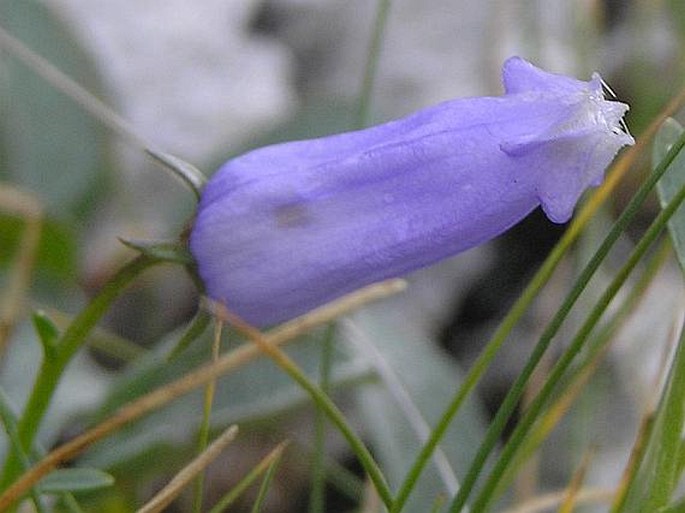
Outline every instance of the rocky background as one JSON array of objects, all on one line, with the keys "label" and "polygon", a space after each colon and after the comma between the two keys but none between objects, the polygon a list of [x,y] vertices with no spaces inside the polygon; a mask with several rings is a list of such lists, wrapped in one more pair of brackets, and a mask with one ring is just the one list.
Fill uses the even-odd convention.
[{"label": "rocky background", "polygon": [[[142,136],[209,173],[234,154],[269,142],[331,133],[353,128],[376,10],[375,2],[364,0],[45,0],[41,3],[92,63],[94,92],[132,124]],[[505,58],[516,53],[547,69],[586,78],[597,69],[621,99],[635,106],[628,123],[636,136],[683,79],[682,46],[685,31],[675,2],[528,0],[393,0],[372,95],[372,119],[382,122],[449,98],[500,93],[499,67]],[[489,335],[564,229],[536,215],[492,244],[411,276],[409,292],[382,305],[380,315],[396,315],[437,355],[462,369],[471,364]],[[548,443],[533,485],[520,484],[520,494],[566,485],[578,460],[572,441],[589,439],[598,446],[588,480],[597,485],[613,485],[620,474],[635,434],[635,423],[650,399],[649,391],[683,309],[684,299],[678,268],[668,265],[638,312],[621,333],[608,360],[583,407]],[[193,198],[142,155],[142,151],[105,134],[106,190],[100,191],[78,233],[78,281],[87,297],[128,254],[116,238],[164,238],[178,233],[192,218]],[[191,318],[197,299],[193,286],[180,272],[157,272],[116,306],[107,323],[113,333],[147,347]],[[606,211],[606,223],[591,230],[559,277],[492,368],[474,406],[474,415],[487,422],[563,294],[579,264],[587,258],[613,213]],[[64,409],[57,408],[44,440],[49,444],[80,430],[73,413],[87,411],[108,394],[123,366],[101,355],[86,355],[63,389]],[[212,469],[210,488],[243,473],[254,454],[280,436],[296,437],[306,446],[312,417],[300,408],[297,413],[259,428],[240,445],[241,455]],[[269,512],[303,511],[308,485],[305,463],[294,458],[288,462]],[[20,397],[25,381],[21,365],[7,364],[1,380]],[[165,436],[177,446],[187,448],[188,428],[168,429]],[[329,499],[331,513],[355,506],[332,488]],[[640,177],[633,177],[614,200],[614,210],[623,205]],[[351,464],[342,442],[332,439],[333,455],[343,465]],[[31,362],[32,354],[13,347],[10,361]],[[160,476],[133,490],[144,496],[167,476]],[[76,291],[67,304],[77,305],[84,297]],[[12,2],[5,2],[4,13],[12,13]],[[392,343],[385,350],[394,359]],[[649,320],[666,319],[657,325]]]}]

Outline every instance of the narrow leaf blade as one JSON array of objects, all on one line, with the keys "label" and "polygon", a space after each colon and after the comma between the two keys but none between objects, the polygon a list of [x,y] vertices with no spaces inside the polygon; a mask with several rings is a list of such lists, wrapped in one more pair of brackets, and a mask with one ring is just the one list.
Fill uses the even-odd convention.
[{"label": "narrow leaf blade", "polygon": [[[661,206],[663,209],[685,184],[685,154],[681,152],[672,163],[669,170],[661,179],[656,186]],[[663,124],[655,138],[653,149],[653,167],[657,166],[664,157],[672,145],[681,135],[685,129],[674,119],[668,118]],[[668,223],[669,231],[677,257],[682,269],[685,270],[685,208],[681,207],[674,215]]]},{"label": "narrow leaf blade", "polygon": [[41,480],[38,486],[42,493],[53,494],[87,492],[109,487],[113,485],[115,480],[110,474],[94,468],[69,468],[67,469],[59,469],[51,473]]}]

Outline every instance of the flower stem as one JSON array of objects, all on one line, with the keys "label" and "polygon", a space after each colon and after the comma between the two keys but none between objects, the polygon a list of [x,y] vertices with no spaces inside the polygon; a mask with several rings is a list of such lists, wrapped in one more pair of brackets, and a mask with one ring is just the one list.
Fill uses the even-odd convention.
[{"label": "flower stem", "polygon": [[[17,426],[17,433],[22,446],[26,452],[32,445],[46,411],[49,406],[57,386],[65,369],[78,349],[83,345],[87,336],[112,303],[132,281],[136,277],[145,270],[161,260],[152,257],[140,255],[120,269],[98,294],[74,320],[58,341],[53,354],[44,356],[31,393]],[[22,468],[17,454],[11,451],[5,464],[0,482],[0,489],[5,489],[17,476]]]}]

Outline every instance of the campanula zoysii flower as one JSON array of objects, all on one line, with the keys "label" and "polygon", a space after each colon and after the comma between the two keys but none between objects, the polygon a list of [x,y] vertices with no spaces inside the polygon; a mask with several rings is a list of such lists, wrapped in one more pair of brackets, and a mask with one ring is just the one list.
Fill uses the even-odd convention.
[{"label": "campanula zoysii flower", "polygon": [[266,326],[287,320],[370,283],[402,275],[478,245],[502,233],[539,206],[554,223],[567,222],[583,190],[601,183],[605,170],[621,147],[634,142],[621,123],[628,105],[605,99],[601,77],[595,73],[589,82],[543,71],[515,56],[503,65],[504,96],[456,99],[420,111],[405,118],[366,129],[315,139],[277,144],[249,152],[226,163],[204,187],[189,243],[208,295],[256,326]]}]

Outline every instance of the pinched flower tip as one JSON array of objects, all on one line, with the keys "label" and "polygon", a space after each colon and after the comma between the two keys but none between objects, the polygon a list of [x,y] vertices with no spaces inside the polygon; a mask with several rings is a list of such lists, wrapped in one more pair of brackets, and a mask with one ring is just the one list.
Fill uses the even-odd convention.
[{"label": "pinched flower tip", "polygon": [[512,57],[504,64],[503,77],[506,95],[537,97],[540,108],[544,108],[543,96],[550,98],[559,104],[559,116],[540,131],[532,131],[518,139],[502,141],[501,150],[514,157],[519,157],[528,154],[541,153],[540,157],[547,160],[548,171],[538,184],[538,198],[547,216],[554,222],[563,223],[569,219],[580,196],[587,187],[599,185],[603,179],[604,171],[621,147],[634,144],[634,140],[628,132],[622,120],[629,107],[623,103],[605,100],[604,83],[599,75],[595,72],[589,82],[542,71],[519,57]]},{"label": "pinched flower tip", "polygon": [[483,243],[512,226],[540,204],[552,222],[567,222],[583,190],[601,182],[604,171],[621,147],[634,143],[621,121],[629,106],[605,99],[602,80],[596,73],[588,82],[543,71],[517,56],[506,61],[503,71],[505,94],[499,97],[479,97],[449,101],[418,112],[406,118],[367,129],[317,139],[279,144],[259,149],[227,162],[204,188],[189,243],[208,294],[254,325],[263,326],[287,320],[369,283],[401,275]]}]

